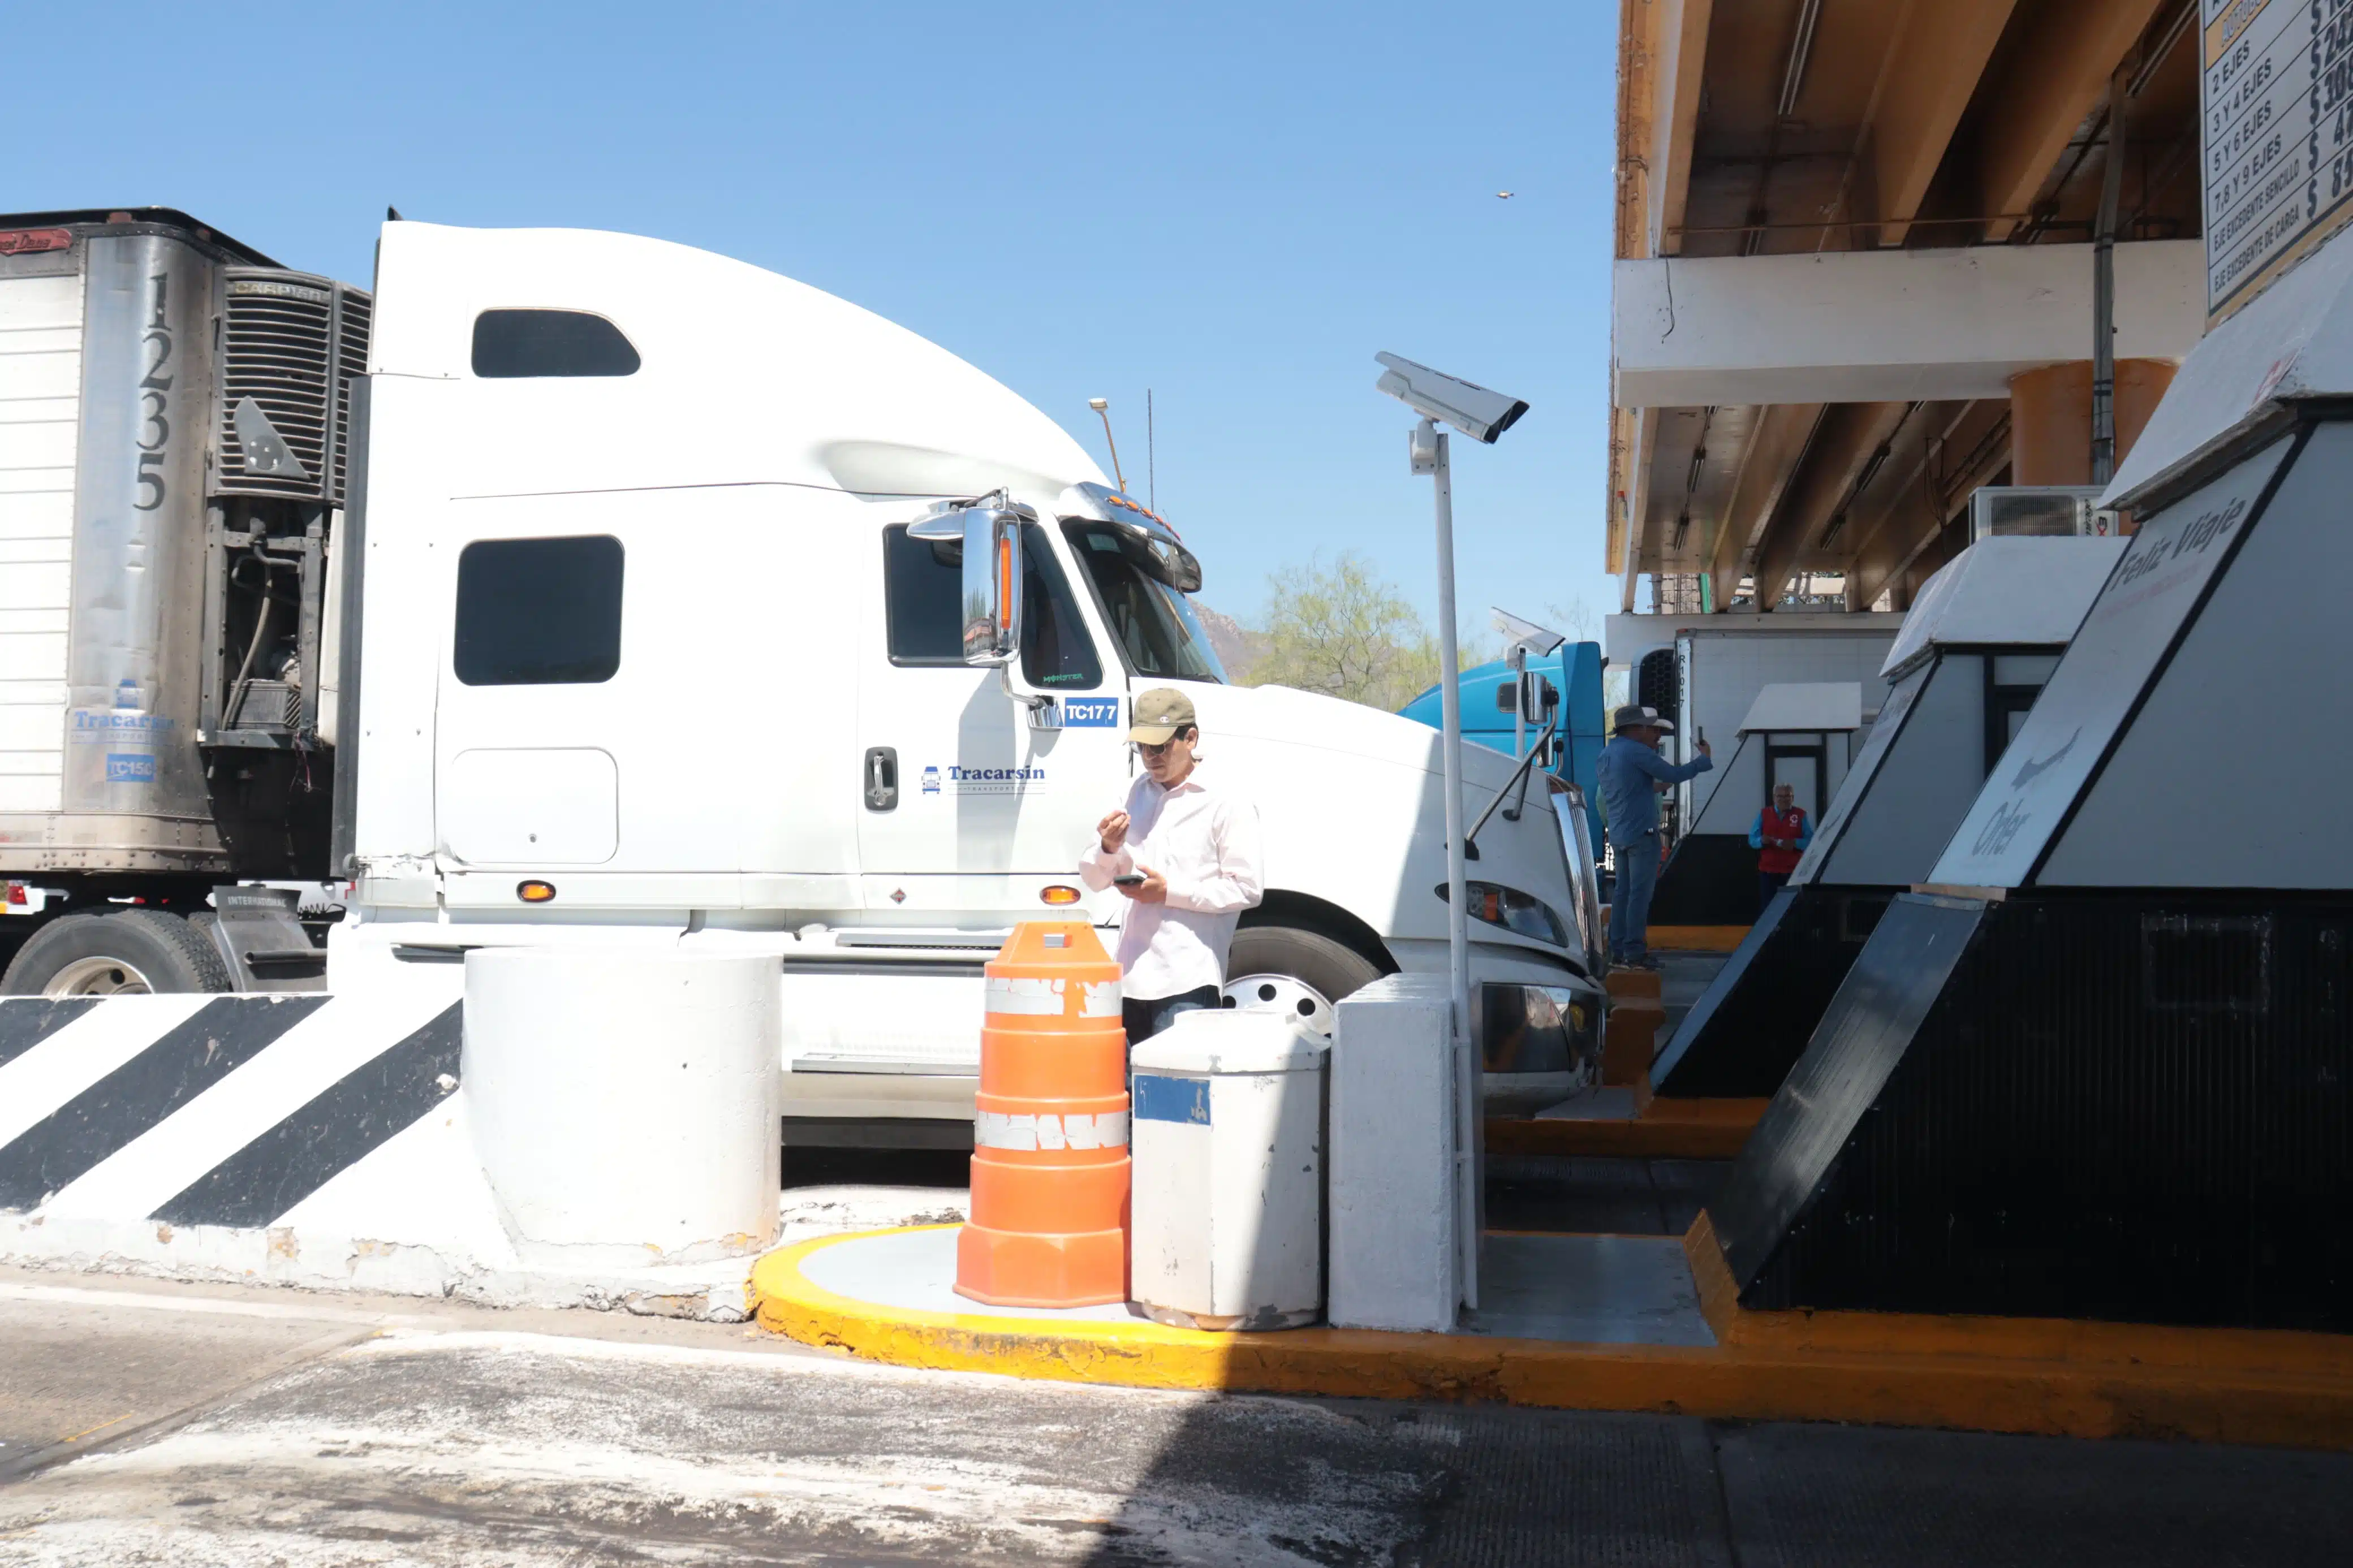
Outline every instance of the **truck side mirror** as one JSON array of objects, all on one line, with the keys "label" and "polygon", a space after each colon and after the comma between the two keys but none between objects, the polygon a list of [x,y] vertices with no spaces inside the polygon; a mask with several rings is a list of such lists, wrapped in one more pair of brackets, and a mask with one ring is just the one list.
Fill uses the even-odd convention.
[{"label": "truck side mirror", "polygon": [[908,527],[911,537],[938,541],[952,540],[961,542],[960,639],[965,663],[975,668],[1005,667],[1014,658],[1020,643],[1023,567],[1020,527],[1025,509],[984,503],[941,507]]},{"label": "truck side mirror", "polygon": [[1008,664],[1019,648],[1022,573],[1020,520],[1009,511],[974,510],[965,515],[962,572],[963,650],[967,666],[994,667]]},{"label": "truck side mirror", "polygon": [[1534,670],[1521,672],[1515,680],[1498,683],[1495,693],[1497,709],[1504,713],[1523,712],[1530,722],[1542,723],[1555,716],[1558,702],[1558,690],[1547,679]]}]

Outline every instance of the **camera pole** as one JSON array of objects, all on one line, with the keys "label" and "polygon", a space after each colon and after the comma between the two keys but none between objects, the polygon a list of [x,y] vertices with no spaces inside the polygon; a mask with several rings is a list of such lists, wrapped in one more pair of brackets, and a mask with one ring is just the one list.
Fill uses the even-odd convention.
[{"label": "camera pole", "polygon": [[1410,471],[1433,476],[1437,552],[1444,809],[1447,861],[1451,1009],[1455,1065],[1458,1224],[1461,1238],[1461,1304],[1475,1310],[1478,1303],[1477,1268],[1479,1194],[1476,1189],[1481,1085],[1478,1062],[1472,1055],[1468,958],[1468,900],[1465,868],[1462,745],[1449,438],[1427,417],[1410,434]]}]

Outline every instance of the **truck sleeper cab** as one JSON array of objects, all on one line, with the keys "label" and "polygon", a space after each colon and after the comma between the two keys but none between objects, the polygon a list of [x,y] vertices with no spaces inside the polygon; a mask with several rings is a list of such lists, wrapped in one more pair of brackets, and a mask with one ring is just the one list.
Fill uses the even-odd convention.
[{"label": "truck sleeper cab", "polygon": [[[1188,604],[1200,567],[1169,526],[1109,485],[1071,437],[1008,391],[934,346],[837,299],[739,262],[648,239],[568,231],[472,231],[395,222],[384,230],[362,469],[344,585],[357,690],[336,829],[354,894],[329,948],[333,988],[414,982],[475,945],[652,942],[775,952],[786,987],[787,1110],[800,1139],[959,1136],[972,1109],[985,962],[1016,920],[1073,912],[1113,925],[1125,900],[1080,887],[1076,857],[1135,773],[1124,730],[1134,690],[1180,684],[1201,714],[1204,766],[1256,801],[1266,830],[1268,897],[1236,938],[1227,994],[1235,1005],[1280,1006],[1327,1030],[1334,1001],[1385,972],[1447,967],[1438,737],[1400,718],[1292,690],[1229,686]],[[1474,977],[1490,1063],[1524,1098],[1561,1099],[1589,1073],[1600,1008],[1577,935],[1582,889],[1560,823],[1540,788],[1524,810],[1497,813],[1476,840]],[[1509,762],[1482,756],[1469,773],[1474,816],[1507,781]]]}]

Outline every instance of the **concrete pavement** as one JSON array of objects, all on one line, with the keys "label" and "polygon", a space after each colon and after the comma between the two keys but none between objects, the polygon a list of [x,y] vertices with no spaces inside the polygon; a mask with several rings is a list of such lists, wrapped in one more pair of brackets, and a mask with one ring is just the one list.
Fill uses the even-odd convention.
[{"label": "concrete pavement", "polygon": [[[2094,1443],[1439,1405],[1203,1395],[1038,1384],[868,1366],[725,1326],[584,1312],[499,1311],[459,1304],[10,1272],[0,1278],[0,1562],[60,1564],[855,1563],[1650,1564],[2263,1564],[2335,1563],[2353,1526],[2353,1456],[2135,1443]],[[24,1473],[32,1448],[111,1423]]]}]

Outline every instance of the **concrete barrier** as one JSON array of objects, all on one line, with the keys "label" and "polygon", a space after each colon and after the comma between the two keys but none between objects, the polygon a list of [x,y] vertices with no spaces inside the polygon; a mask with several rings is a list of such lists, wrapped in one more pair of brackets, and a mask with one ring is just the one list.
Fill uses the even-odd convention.
[{"label": "concrete barrier", "polygon": [[1441,976],[1392,975],[1375,982],[1338,1003],[1329,1072],[1328,1321],[1335,1327],[1451,1330],[1461,1295],[1456,1179],[1456,1105],[1447,981]]},{"label": "concrete barrier", "polygon": [[766,956],[513,948],[478,950],[467,955],[463,1070],[470,1099],[473,1146],[506,1229],[524,1260],[589,1265],[649,1259],[682,1262],[742,1253],[774,1239],[779,1204],[781,1004],[776,961]]},{"label": "concrete barrier", "polygon": [[[464,1059],[459,969],[433,964],[369,989],[331,994],[0,999],[0,1262],[36,1267],[466,1298],[504,1305],[589,1306],[726,1320],[741,1318],[750,1256],[667,1263],[640,1245],[624,1255],[526,1257],[507,1230],[475,1150]],[[767,1227],[776,1224],[775,1113],[765,1112]],[[592,1177],[627,1150],[607,1150],[573,1174]]]},{"label": "concrete barrier", "polygon": [[27,998],[0,1003],[0,1209],[38,1212],[49,1222],[122,1216],[175,1226],[272,1226],[435,1108],[457,1086],[458,1008],[332,1009],[326,996]]}]

